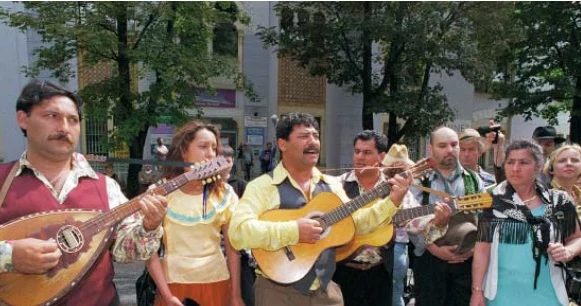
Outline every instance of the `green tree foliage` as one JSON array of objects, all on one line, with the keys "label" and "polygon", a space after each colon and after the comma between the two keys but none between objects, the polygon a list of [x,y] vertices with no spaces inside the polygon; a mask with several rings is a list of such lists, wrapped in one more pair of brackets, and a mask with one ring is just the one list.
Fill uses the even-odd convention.
[{"label": "green tree foliage", "polygon": [[558,113],[564,110],[570,111],[570,135],[572,142],[581,143],[581,6],[574,2],[516,2],[513,9],[504,16],[510,21],[506,23],[509,27],[507,32],[497,32],[496,40],[506,42],[506,48],[499,57],[495,58],[495,71],[481,75],[483,83],[496,97],[506,97],[511,99],[508,107],[502,110],[500,115],[507,116],[522,114],[529,119],[534,116],[540,116],[555,124]]},{"label": "green tree foliage", "polygon": [[[170,118],[170,124],[179,125],[192,116],[189,111],[197,109],[195,105],[196,88],[210,87],[209,79],[218,76],[229,76],[244,84],[230,55],[212,54],[209,47],[213,40],[214,26],[238,21],[247,22],[246,17],[241,15],[233,2],[115,2],[95,1],[91,2],[24,2],[25,11],[0,11],[0,19],[22,30],[33,30],[39,33],[45,44],[34,51],[39,59],[25,71],[33,77],[43,70],[48,70],[64,84],[77,73],[71,63],[78,58],[81,66],[86,67],[99,63],[107,63],[113,67],[112,76],[82,88],[80,94],[85,102],[87,115],[114,118],[115,126],[109,138],[126,143],[129,147],[131,158],[141,158],[148,127],[157,125],[161,117]],[[128,179],[130,192],[137,191],[137,176],[140,166],[130,165]],[[134,82],[146,78],[151,81],[151,85],[138,91]]]},{"label": "green tree foliage", "polygon": [[[432,128],[454,119],[454,111],[448,105],[440,84],[430,84],[430,76],[434,73],[450,73],[466,69],[473,72],[480,69],[481,63],[473,59],[478,46],[470,41],[476,30],[474,17],[479,14],[494,14],[490,4],[466,2],[279,2],[275,8],[280,19],[280,30],[273,28],[262,28],[259,33],[265,44],[278,47],[279,56],[290,56],[313,74],[326,76],[329,83],[349,87],[353,93],[361,93],[363,97],[363,129],[372,129],[372,112],[389,112],[389,126],[388,135],[390,144],[399,141],[403,135],[409,138],[426,135]],[[398,119],[406,120],[402,127],[396,124]]]}]

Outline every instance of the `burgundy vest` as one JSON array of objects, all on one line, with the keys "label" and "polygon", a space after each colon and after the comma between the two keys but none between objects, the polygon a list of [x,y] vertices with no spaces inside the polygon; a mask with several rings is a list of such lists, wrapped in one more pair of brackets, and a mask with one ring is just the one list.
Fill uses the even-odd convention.
[{"label": "burgundy vest", "polygon": [[[86,177],[80,178],[78,186],[71,191],[63,204],[59,204],[48,188],[38,179],[34,175],[30,169],[24,168],[22,174],[14,178],[0,211],[0,224],[6,223],[14,219],[34,213],[52,210],[65,209],[97,209],[108,212],[109,208],[105,179],[104,175],[98,174],[98,180]],[[110,251],[106,250],[96,261],[94,266],[85,277],[65,298],[64,304],[89,306],[96,305],[109,305],[116,297],[116,291],[113,281],[114,271]],[[14,162],[6,164],[0,164],[0,189],[14,164]]]}]

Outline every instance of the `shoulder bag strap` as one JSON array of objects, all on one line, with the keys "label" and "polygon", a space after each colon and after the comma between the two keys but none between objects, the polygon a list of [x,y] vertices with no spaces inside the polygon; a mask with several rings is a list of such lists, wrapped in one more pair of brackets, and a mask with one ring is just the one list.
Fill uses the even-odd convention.
[{"label": "shoulder bag strap", "polygon": [[19,161],[16,161],[8,175],[0,191],[0,207],[1,207],[3,203],[9,189],[17,171],[19,169],[20,165]]}]

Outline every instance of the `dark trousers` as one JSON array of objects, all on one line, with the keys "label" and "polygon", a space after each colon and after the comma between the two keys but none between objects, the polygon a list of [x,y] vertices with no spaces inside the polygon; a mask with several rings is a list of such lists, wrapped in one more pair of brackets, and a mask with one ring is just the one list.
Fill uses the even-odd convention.
[{"label": "dark trousers", "polygon": [[472,280],[471,274],[472,258],[462,263],[454,264],[450,264],[434,256],[426,250],[422,256],[414,258],[413,270],[414,276],[416,306],[468,306],[470,301]]},{"label": "dark trousers", "polygon": [[241,275],[241,294],[243,299],[246,306],[255,306],[254,284],[256,279],[254,268],[250,267],[248,263],[249,259],[247,254],[243,251],[241,251],[240,261]]},{"label": "dark trousers", "polygon": [[349,267],[342,263],[338,263],[333,277],[333,281],[340,285],[343,296],[345,306],[392,306],[392,294],[393,282],[392,278],[393,264],[393,247],[386,249],[382,249],[381,251],[384,262],[381,264],[367,270],[362,270]]}]

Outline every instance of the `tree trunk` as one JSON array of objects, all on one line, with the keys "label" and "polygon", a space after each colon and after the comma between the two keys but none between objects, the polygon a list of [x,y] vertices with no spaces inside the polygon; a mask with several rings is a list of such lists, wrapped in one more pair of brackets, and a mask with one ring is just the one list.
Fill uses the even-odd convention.
[{"label": "tree trunk", "polygon": [[387,131],[388,142],[388,148],[392,147],[391,146],[399,141],[397,122],[397,117],[395,114],[391,113],[389,114],[388,133]]},{"label": "tree trunk", "polygon": [[[132,198],[139,194],[139,189],[138,174],[142,167],[142,165],[138,164],[129,164],[127,180],[128,197]],[[143,157],[143,151],[142,149],[146,139],[147,133],[147,129],[146,129],[139,132],[138,136],[131,142],[129,149],[131,158],[142,159]]]},{"label": "tree trunk", "polygon": [[[373,105],[372,71],[372,42],[370,36],[369,29],[365,26],[363,26],[362,34],[363,54],[363,59],[362,86],[363,98],[362,121],[363,129],[373,130],[373,115],[370,110]],[[362,23],[371,18],[372,10],[371,3],[367,1],[363,5],[363,18]]]},{"label": "tree trunk", "polygon": [[570,141],[573,143],[581,144],[581,77],[578,77],[576,83],[573,100],[573,107],[571,111],[570,132]]},{"label": "tree trunk", "polygon": [[[132,108],[130,62],[128,51],[128,28],[127,3],[118,3],[117,19],[118,51],[117,63],[119,76],[119,102],[116,106],[115,111],[115,121],[121,122],[130,115]],[[138,194],[139,189],[138,176],[141,166],[137,164],[130,164],[128,170],[127,185],[128,195],[130,198]],[[142,149],[146,138],[140,134],[146,135],[147,131],[141,131],[136,139],[128,144],[129,148],[130,158],[142,159]]]}]

